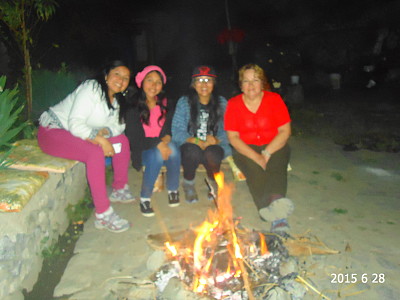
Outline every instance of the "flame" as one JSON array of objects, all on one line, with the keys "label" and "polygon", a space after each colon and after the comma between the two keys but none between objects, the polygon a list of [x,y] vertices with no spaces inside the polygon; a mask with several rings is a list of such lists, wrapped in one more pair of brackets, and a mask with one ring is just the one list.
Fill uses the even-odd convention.
[{"label": "flame", "polygon": [[223,190],[224,186],[224,173],[220,172],[214,175],[215,180],[219,188],[219,191]]},{"label": "flame", "polygon": [[211,238],[211,234],[210,234],[218,224],[219,223],[210,223],[206,221],[199,227],[198,232],[199,232],[195,241],[193,250],[194,264],[195,269],[200,270],[202,269],[204,259],[203,248],[203,243],[206,242],[210,242]]},{"label": "flame", "polygon": [[169,242],[166,242],[165,245],[169,250],[174,257],[177,256],[178,253],[176,248],[173,244],[172,246]]},{"label": "flame", "polygon": [[[248,275],[244,265],[244,253],[255,255],[257,254],[255,243],[248,243],[240,240],[236,227],[238,221],[234,221],[231,200],[231,195],[232,187],[224,185],[224,174],[221,172],[213,175],[218,186],[217,209],[208,211],[208,217],[200,226],[195,229],[196,237],[192,249],[188,247],[184,249],[179,249],[179,256],[182,262],[193,267],[192,272],[193,276],[192,285],[192,290],[197,293],[206,294],[211,287],[215,284],[222,284],[226,281],[230,280],[234,277],[242,277],[249,294],[249,299],[253,299],[249,287]],[[166,241],[165,245],[175,259],[178,255],[177,247]],[[263,254],[268,252],[264,236],[260,234],[260,252]],[[227,252],[226,261],[222,259],[223,266],[217,264],[222,262],[219,260],[220,250],[225,244]],[[221,269],[226,267],[226,270]]]},{"label": "flame", "polygon": [[270,253],[267,246],[265,239],[265,236],[259,232],[260,242],[260,254],[263,255],[269,255]]}]

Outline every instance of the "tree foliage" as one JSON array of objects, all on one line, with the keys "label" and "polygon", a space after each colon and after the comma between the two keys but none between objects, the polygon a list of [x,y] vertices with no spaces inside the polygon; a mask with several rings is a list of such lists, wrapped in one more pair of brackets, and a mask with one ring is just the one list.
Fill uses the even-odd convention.
[{"label": "tree foliage", "polygon": [[47,21],[55,12],[57,5],[56,0],[0,0],[0,26],[5,26],[8,30],[16,42],[23,57],[24,63],[24,67],[23,71],[25,82],[25,91],[28,113],[28,119],[31,119],[32,105],[32,73],[30,50],[33,45],[33,34],[37,26],[40,22]]}]

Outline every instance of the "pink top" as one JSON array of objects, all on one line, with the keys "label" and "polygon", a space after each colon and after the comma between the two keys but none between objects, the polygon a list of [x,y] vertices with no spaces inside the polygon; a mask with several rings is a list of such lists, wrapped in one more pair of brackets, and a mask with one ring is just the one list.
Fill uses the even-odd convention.
[{"label": "pink top", "polygon": [[161,109],[159,105],[155,105],[150,111],[149,125],[142,123],[146,138],[147,137],[159,137],[162,128],[165,121],[165,117],[159,121],[158,120],[161,115]]}]

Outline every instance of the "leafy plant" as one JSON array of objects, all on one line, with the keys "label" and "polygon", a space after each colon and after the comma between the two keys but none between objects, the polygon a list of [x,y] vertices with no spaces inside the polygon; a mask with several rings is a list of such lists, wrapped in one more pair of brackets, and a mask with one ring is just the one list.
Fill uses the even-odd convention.
[{"label": "leafy plant", "polygon": [[66,67],[62,66],[60,70],[56,72],[44,69],[38,70],[34,70],[32,73],[32,87],[33,97],[32,116],[32,120],[37,120],[43,111],[46,111],[49,107],[54,105],[66,97],[69,93],[73,91],[77,85],[78,81],[72,73],[67,71]]},{"label": "leafy plant", "polygon": [[0,26],[6,26],[9,32],[18,45],[20,51],[24,60],[24,67],[23,71],[26,89],[26,98],[28,113],[28,119],[31,119],[32,103],[32,71],[30,50],[32,49],[35,30],[38,26],[40,21],[48,21],[52,15],[54,15],[58,3],[54,0],[3,0],[0,3]]},{"label": "leafy plant", "polygon": [[345,214],[349,211],[346,209],[337,208],[333,209],[333,213],[334,212],[338,214]]},{"label": "leafy plant", "polygon": [[336,179],[338,181],[343,181],[344,179],[344,178],[341,174],[337,172],[333,172],[331,175],[331,177]]},{"label": "leafy plant", "polygon": [[42,252],[42,257],[45,258],[51,258],[56,257],[62,254],[62,251],[59,244],[54,240],[50,243],[48,242],[49,240],[48,236],[41,241],[42,246],[44,246]]},{"label": "leafy plant", "polygon": [[68,217],[72,224],[73,223],[79,223],[83,221],[83,222],[87,220],[91,214],[93,210],[93,205],[92,200],[89,189],[87,189],[84,198],[74,205],[69,205],[66,210],[67,212]]},{"label": "leafy plant", "polygon": [[7,168],[11,163],[8,157],[12,149],[11,143],[16,136],[28,125],[24,122],[16,126],[15,124],[19,117],[23,109],[23,106],[18,106],[18,98],[16,98],[18,91],[17,87],[11,90],[5,89],[6,77],[1,75],[0,80],[0,149],[5,151],[0,154],[0,169]]}]

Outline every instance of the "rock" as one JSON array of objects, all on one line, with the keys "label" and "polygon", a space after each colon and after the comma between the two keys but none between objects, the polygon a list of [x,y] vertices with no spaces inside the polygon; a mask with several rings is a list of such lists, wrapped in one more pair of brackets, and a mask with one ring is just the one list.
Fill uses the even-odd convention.
[{"label": "rock", "polygon": [[299,300],[303,299],[307,291],[303,285],[295,280],[294,276],[287,276],[287,278],[286,278],[282,280],[281,285],[284,289],[285,291],[291,295],[291,300]]},{"label": "rock", "polygon": [[154,287],[144,288],[135,286],[130,289],[127,299],[132,300],[141,300],[156,299],[156,291]]},{"label": "rock", "polygon": [[163,250],[156,250],[150,255],[147,261],[147,270],[152,271],[152,272],[156,271],[166,262],[166,258],[165,253]]},{"label": "rock", "polygon": [[282,277],[289,274],[294,272],[298,272],[298,267],[296,259],[292,257],[289,257],[286,261],[282,262],[280,266],[280,273]]},{"label": "rock", "polygon": [[290,295],[281,288],[280,287],[276,287],[269,290],[265,299],[266,300],[291,300],[291,299]]},{"label": "rock", "polygon": [[162,293],[162,299],[165,300],[185,300],[189,299],[194,300],[208,299],[209,298],[202,297],[189,290],[187,290],[181,280],[175,277],[170,279],[167,285]]},{"label": "rock", "polygon": [[8,295],[1,299],[6,300],[24,300],[24,296],[21,291],[17,291],[13,293]]}]

